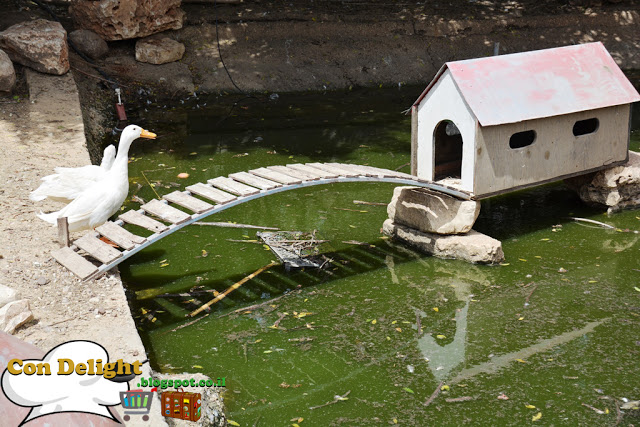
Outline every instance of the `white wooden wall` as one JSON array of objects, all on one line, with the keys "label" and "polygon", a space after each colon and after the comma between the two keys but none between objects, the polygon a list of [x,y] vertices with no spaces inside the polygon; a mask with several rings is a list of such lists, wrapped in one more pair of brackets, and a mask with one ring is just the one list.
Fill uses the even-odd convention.
[{"label": "white wooden wall", "polygon": [[[630,105],[622,105],[607,108],[510,124],[486,127],[479,127],[476,144],[475,163],[475,186],[473,190],[474,195],[479,198],[491,194],[535,185],[590,171],[623,161],[627,158],[629,133]],[[535,129],[536,139],[530,146],[514,149],[509,148],[509,139],[513,133]],[[598,117],[599,121],[599,129],[594,133],[577,137],[573,135],[573,126],[576,121]]]},{"label": "white wooden wall", "polygon": [[437,125],[444,120],[451,120],[460,130],[463,142],[462,167],[461,179],[462,183],[462,190],[472,192],[474,187],[474,171],[475,149],[476,123],[475,117],[462,98],[448,70],[445,71],[418,106],[417,165],[417,177],[425,179],[433,180],[434,176],[435,157],[434,148],[434,132]]}]

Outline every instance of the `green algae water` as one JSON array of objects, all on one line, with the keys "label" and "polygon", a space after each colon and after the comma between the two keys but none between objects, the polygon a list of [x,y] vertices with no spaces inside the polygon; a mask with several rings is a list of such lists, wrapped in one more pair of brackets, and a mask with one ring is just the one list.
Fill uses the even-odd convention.
[{"label": "green algae water", "polygon": [[[426,256],[385,238],[379,231],[387,215],[385,206],[354,204],[354,200],[388,203],[395,186],[378,183],[326,185],[291,191],[259,199],[211,216],[206,220],[257,225],[310,233],[327,242],[319,246],[323,268],[286,271],[281,265],[268,269],[214,305],[206,317],[185,320],[184,316],[243,278],[269,264],[276,257],[258,240],[255,229],[191,225],[145,250],[121,266],[132,308],[154,369],[165,372],[201,372],[215,379],[224,377],[227,418],[242,426],[411,425],[638,425],[640,418],[630,410],[618,411],[623,399],[640,400],[640,268],[638,262],[640,211],[626,211],[607,216],[603,210],[589,208],[561,184],[548,185],[484,201],[475,229],[501,240],[507,261],[501,266],[481,266]],[[420,91],[416,89],[244,99],[232,109],[227,100],[189,100],[182,111],[142,110],[131,120],[159,134],[158,141],[134,143],[130,168],[131,196],[126,208],[136,208],[137,203],[218,176],[275,164],[334,161],[405,170],[410,154],[409,119],[401,113]],[[615,231],[574,222],[571,217],[589,218],[615,226]],[[632,150],[640,149],[640,138],[632,138]]]}]

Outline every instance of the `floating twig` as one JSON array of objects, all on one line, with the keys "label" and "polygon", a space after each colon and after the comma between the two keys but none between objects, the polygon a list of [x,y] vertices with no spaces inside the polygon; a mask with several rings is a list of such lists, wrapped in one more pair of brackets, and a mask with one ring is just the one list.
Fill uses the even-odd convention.
[{"label": "floating twig", "polygon": [[375,202],[370,202],[357,200],[353,200],[353,203],[356,204],[362,205],[381,206],[387,206],[388,204],[389,203]]},{"label": "floating twig", "polygon": [[346,394],[340,395],[342,396],[338,395],[335,396],[333,401],[326,402],[326,403],[321,405],[310,407],[311,410],[317,409],[334,404],[339,402],[340,401],[347,400],[346,396],[350,395],[350,390],[345,393]]},{"label": "floating twig", "polygon": [[398,167],[394,169],[394,171],[398,171],[403,168],[407,166],[410,166],[410,162],[406,162],[408,163],[403,164]]},{"label": "floating twig", "polygon": [[439,394],[444,383],[444,381],[441,381],[430,397],[425,401],[424,406],[429,406],[435,399]]},{"label": "floating twig", "polygon": [[239,224],[224,222],[195,222],[192,224],[202,226],[212,226],[230,228],[241,228],[256,229],[273,230],[277,231],[280,229],[275,227],[260,226],[245,224]]},{"label": "floating twig", "polygon": [[193,317],[209,307],[214,304],[218,302],[224,298],[230,293],[238,288],[248,281],[255,277],[264,271],[278,264],[276,261],[272,261],[272,262],[264,266],[257,270],[253,273],[247,276],[231,286],[223,292],[207,303],[203,305],[186,316]]},{"label": "floating twig", "polygon": [[280,323],[287,315],[286,311],[285,313],[280,313],[280,314],[279,318],[275,321],[272,327],[275,329],[277,329],[278,328]]},{"label": "floating twig", "polygon": [[146,171],[141,171],[141,173],[143,177],[149,186],[155,194],[157,198],[157,199],[162,200],[162,199],[156,191],[154,187],[150,182],[144,172]]},{"label": "floating twig", "polygon": [[208,313],[203,316],[199,318],[194,320],[178,326],[170,331],[164,332],[162,335],[166,334],[170,332],[175,332],[181,329],[192,325],[209,316],[209,314]]},{"label": "floating twig", "polygon": [[532,295],[537,288],[538,285],[536,284],[531,291],[527,296],[525,299],[524,307],[525,305],[525,307],[529,305],[529,300]]},{"label": "floating twig", "polygon": [[362,213],[366,213],[368,211],[364,211],[355,209],[343,208],[337,207],[333,207],[333,209],[345,211],[356,212]]},{"label": "floating twig", "polygon": [[[288,293],[284,294],[264,302],[246,307],[237,309],[228,313],[223,314],[217,317],[219,318],[223,317],[242,312],[250,311],[263,306],[271,304],[276,301],[290,294],[291,293]],[[299,291],[295,292],[299,293]]]},{"label": "floating twig", "polygon": [[586,407],[592,410],[598,414],[602,415],[603,414],[606,412],[599,409],[585,403],[582,403],[582,406]]},{"label": "floating twig", "polygon": [[569,218],[577,222],[584,222],[594,224],[607,229],[616,229],[616,227],[610,225],[599,221],[583,218],[575,217],[571,217]]},{"label": "floating twig", "polygon": [[460,396],[462,397],[453,398],[449,398],[445,399],[446,402],[451,403],[469,401],[475,399],[471,396]]}]

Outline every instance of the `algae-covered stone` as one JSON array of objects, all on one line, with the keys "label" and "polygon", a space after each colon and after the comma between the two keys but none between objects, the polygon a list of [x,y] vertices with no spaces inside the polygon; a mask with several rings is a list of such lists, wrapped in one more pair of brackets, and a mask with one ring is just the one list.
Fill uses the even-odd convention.
[{"label": "algae-covered stone", "polygon": [[402,225],[393,223],[389,218],[383,223],[383,232],[391,237],[414,247],[423,252],[442,258],[448,258],[459,259],[474,263],[496,264],[504,261],[504,255],[500,241],[473,230],[465,234],[455,235],[441,235],[433,233],[427,233]]}]

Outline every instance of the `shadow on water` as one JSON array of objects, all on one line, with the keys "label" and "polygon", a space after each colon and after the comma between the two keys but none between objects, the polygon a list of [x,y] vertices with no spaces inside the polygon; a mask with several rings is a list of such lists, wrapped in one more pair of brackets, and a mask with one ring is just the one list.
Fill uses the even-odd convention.
[{"label": "shadow on water", "polygon": [[[183,316],[275,258],[256,241],[255,230],[189,226],[129,260],[122,269],[132,308],[154,369],[177,373],[199,371],[215,378],[226,376],[225,402],[229,418],[243,425],[290,425],[301,417],[306,425],[366,425],[385,424],[420,425],[524,425],[537,416],[544,425],[632,425],[633,415],[616,412],[622,398],[640,399],[639,356],[640,293],[635,289],[640,278],[637,268],[638,234],[626,230],[640,230],[638,212],[626,211],[611,216],[582,204],[572,192],[557,183],[485,200],[475,229],[501,240],[507,261],[501,266],[485,266],[428,257],[386,239],[379,232],[386,215],[386,207],[355,205],[352,200],[388,202],[394,187],[386,184],[339,184],[279,194],[230,209],[210,220],[279,227],[284,230],[318,231],[319,238],[330,241],[321,251],[332,260],[323,270],[285,271],[281,266],[265,271],[213,306],[210,314],[191,324]],[[392,91],[381,97],[302,95],[282,96],[272,104],[249,103],[225,118],[226,109],[175,111],[172,124],[163,122],[167,112],[137,111],[137,118],[167,137],[154,146],[143,144],[133,154],[130,172],[134,194],[146,200],[211,177],[272,164],[340,160],[395,169],[409,161],[409,122],[399,114],[415,97]],[[620,231],[585,227],[569,217],[583,217],[609,223]],[[441,380],[447,386],[426,406]],[[640,141],[635,133],[630,148],[640,150]],[[188,180],[176,179],[178,172],[189,172]],[[344,241],[365,242],[357,246]]]}]

